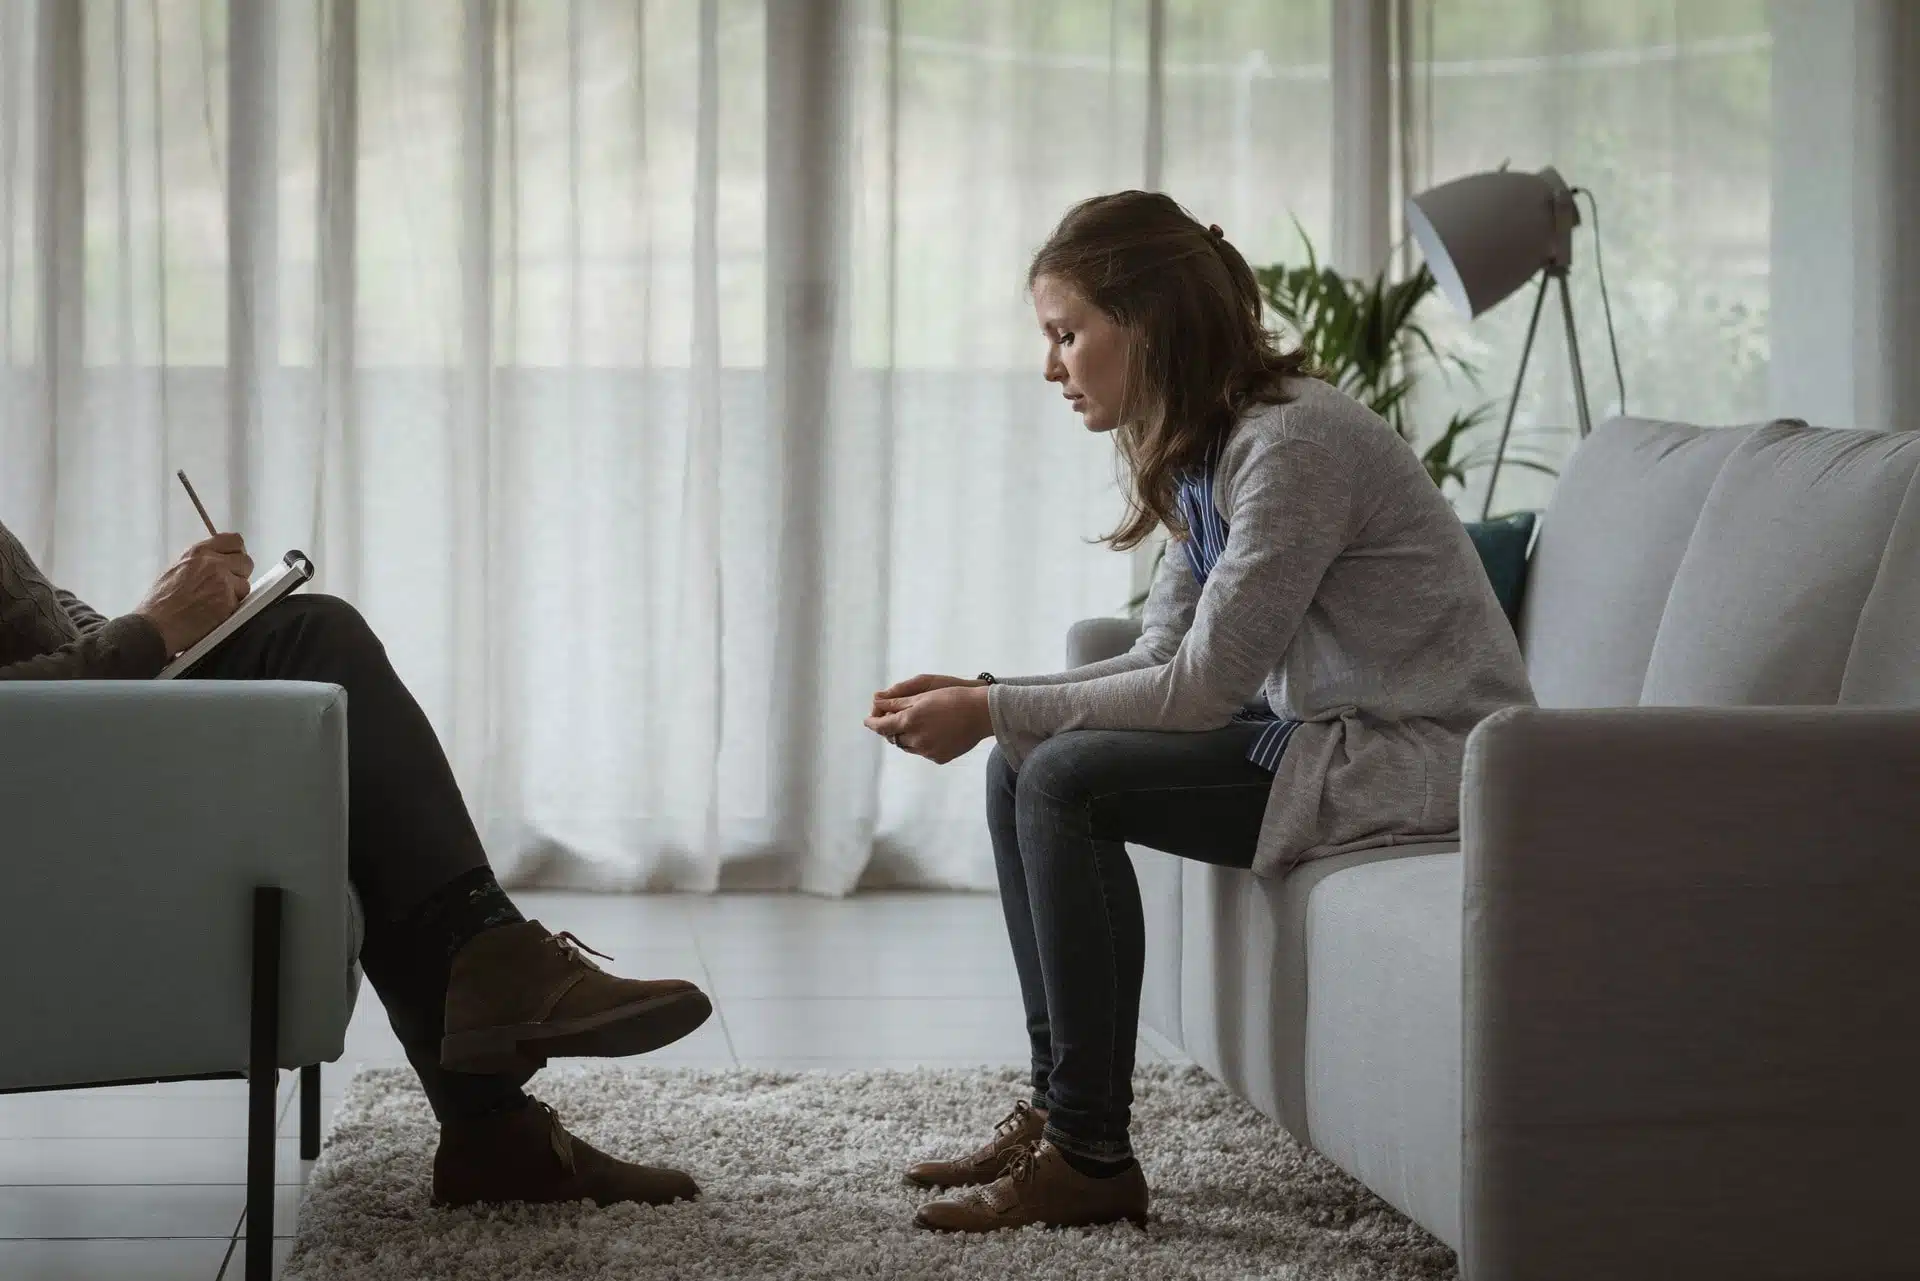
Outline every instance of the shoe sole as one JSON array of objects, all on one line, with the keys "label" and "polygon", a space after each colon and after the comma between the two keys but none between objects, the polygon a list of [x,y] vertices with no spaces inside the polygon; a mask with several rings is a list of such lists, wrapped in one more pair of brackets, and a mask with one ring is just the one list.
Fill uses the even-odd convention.
[{"label": "shoe sole", "polygon": [[697,989],[652,998],[575,1019],[493,1027],[451,1034],[443,1038],[440,1060],[444,1069],[474,1074],[502,1074],[537,1071],[552,1057],[625,1057],[653,1051],[682,1039],[704,1024],[713,1012],[710,999]]},{"label": "shoe sole", "polygon": [[436,1194],[429,1195],[431,1208],[445,1210],[475,1207],[509,1207],[519,1205],[573,1204],[583,1199],[592,1200],[596,1206],[603,1209],[626,1203],[651,1206],[662,1206],[698,1200],[700,1195],[697,1189],[692,1196],[677,1195],[663,1199],[625,1198],[609,1195],[606,1200],[590,1193],[571,1189],[546,1197],[476,1197],[446,1198]]}]

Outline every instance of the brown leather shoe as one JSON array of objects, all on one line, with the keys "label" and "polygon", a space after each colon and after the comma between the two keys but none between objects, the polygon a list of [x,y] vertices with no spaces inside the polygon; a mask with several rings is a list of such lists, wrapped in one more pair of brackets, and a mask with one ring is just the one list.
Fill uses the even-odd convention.
[{"label": "brown leather shoe", "polygon": [[918,1227],[951,1232],[987,1232],[1039,1224],[1052,1227],[1089,1226],[1126,1220],[1145,1227],[1150,1194],[1137,1161],[1121,1174],[1102,1179],[1084,1175],[1070,1166],[1052,1142],[1041,1140],[1015,1153],[1005,1176],[983,1187],[974,1187],[924,1205],[915,1216]]},{"label": "brown leather shoe", "polygon": [[699,1196],[694,1181],[683,1172],[620,1162],[568,1133],[549,1106],[534,1100],[513,1111],[443,1126],[433,1168],[432,1203],[444,1207],[517,1202],[552,1203],[590,1200],[603,1207],[625,1202],[658,1205]]},{"label": "brown leather shoe", "polygon": [[989,1184],[1003,1175],[1015,1154],[1042,1138],[1047,1113],[1023,1099],[996,1127],[992,1138],[972,1154],[955,1161],[927,1161],[911,1166],[905,1173],[906,1181],[917,1186],[932,1188],[951,1188]]},{"label": "brown leather shoe", "polygon": [[607,974],[585,956],[590,949],[569,933],[551,934],[535,920],[488,929],[467,942],[454,957],[446,1003],[441,1065],[449,1070],[471,1073],[533,1073],[554,1057],[618,1057],[651,1051],[687,1036],[711,1015],[711,1003],[695,984],[682,980],[635,981]]}]

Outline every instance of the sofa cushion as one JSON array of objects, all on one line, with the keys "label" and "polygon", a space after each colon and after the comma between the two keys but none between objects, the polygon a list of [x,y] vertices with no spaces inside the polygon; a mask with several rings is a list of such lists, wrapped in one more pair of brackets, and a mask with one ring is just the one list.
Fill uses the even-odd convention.
[{"label": "sofa cushion", "polygon": [[1890,533],[1875,582],[1862,609],[1841,685],[1840,702],[1847,705],[1920,706],[1920,472],[1916,472]]},{"label": "sofa cushion", "polygon": [[1462,1112],[1461,1108],[1462,856],[1456,852],[1376,862],[1331,874],[1315,889],[1307,906],[1306,952],[1309,983],[1306,1025],[1305,1088],[1309,1127],[1316,1148],[1451,1246],[1460,1242]]},{"label": "sofa cushion", "polygon": [[[1307,862],[1283,878],[1263,878],[1244,871],[1192,862],[1183,863],[1181,997],[1184,1049],[1193,1060],[1307,1144],[1326,1152],[1358,1175],[1395,1166],[1372,1186],[1446,1241],[1457,1237],[1460,905],[1457,844],[1439,843],[1379,849]],[[1380,1058],[1397,1020],[1412,1037],[1438,1032],[1420,1055],[1406,1056],[1409,1041]],[[1328,1075],[1346,1073],[1355,1054],[1368,1064],[1347,1088]],[[1453,936],[1451,970],[1435,970],[1431,957]],[[1377,867],[1426,868],[1428,872],[1366,878]],[[1383,1088],[1391,1099],[1363,1099],[1361,1089]],[[1436,1130],[1426,1122],[1444,1114],[1455,1119]],[[1436,1006],[1435,990],[1454,993]]]},{"label": "sofa cushion", "polygon": [[1520,634],[1536,696],[1542,706],[1625,706],[1639,701],[1649,657],[1671,585],[1706,496],[1724,460],[1752,428],[1713,429],[1636,419],[1620,419],[1601,425],[1570,459],[1541,524],[1522,604]]},{"label": "sofa cushion", "polygon": [[1487,574],[1502,609],[1511,624],[1517,626],[1528,570],[1528,555],[1537,520],[1536,512],[1522,512],[1490,520],[1466,523],[1465,527]]},{"label": "sofa cushion", "polygon": [[1863,609],[1881,568],[1893,526],[1920,462],[1920,435],[1815,428],[1780,422],[1753,433],[1729,456],[1710,490],[1680,563],[1655,640],[1639,701],[1649,705],[1835,704]]}]

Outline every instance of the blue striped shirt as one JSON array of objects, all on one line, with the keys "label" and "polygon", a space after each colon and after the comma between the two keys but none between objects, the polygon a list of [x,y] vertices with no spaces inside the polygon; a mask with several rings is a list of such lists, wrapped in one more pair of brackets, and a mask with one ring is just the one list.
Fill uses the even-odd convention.
[{"label": "blue striped shirt", "polygon": [[[1196,583],[1203,589],[1208,577],[1226,548],[1229,527],[1214,505],[1212,496],[1216,469],[1221,452],[1218,441],[1209,452],[1204,465],[1183,475],[1178,483],[1177,502],[1190,534],[1184,546]],[[1288,741],[1301,722],[1276,717],[1263,697],[1237,714],[1235,720],[1266,722],[1248,752],[1248,760],[1271,773],[1277,768]]]}]

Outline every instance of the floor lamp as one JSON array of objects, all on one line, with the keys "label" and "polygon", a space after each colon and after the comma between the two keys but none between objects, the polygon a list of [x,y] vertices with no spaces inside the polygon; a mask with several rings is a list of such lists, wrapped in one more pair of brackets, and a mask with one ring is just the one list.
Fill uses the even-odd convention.
[{"label": "floor lamp", "polygon": [[1539,285],[1495,456],[1481,516],[1487,520],[1508,443],[1526,370],[1548,288],[1557,282],[1573,380],[1580,435],[1584,437],[1592,430],[1568,284],[1573,230],[1580,222],[1573,192],[1551,166],[1533,174],[1501,170],[1467,175],[1408,198],[1405,211],[1411,232],[1441,292],[1471,320],[1501,302],[1538,274]]}]

